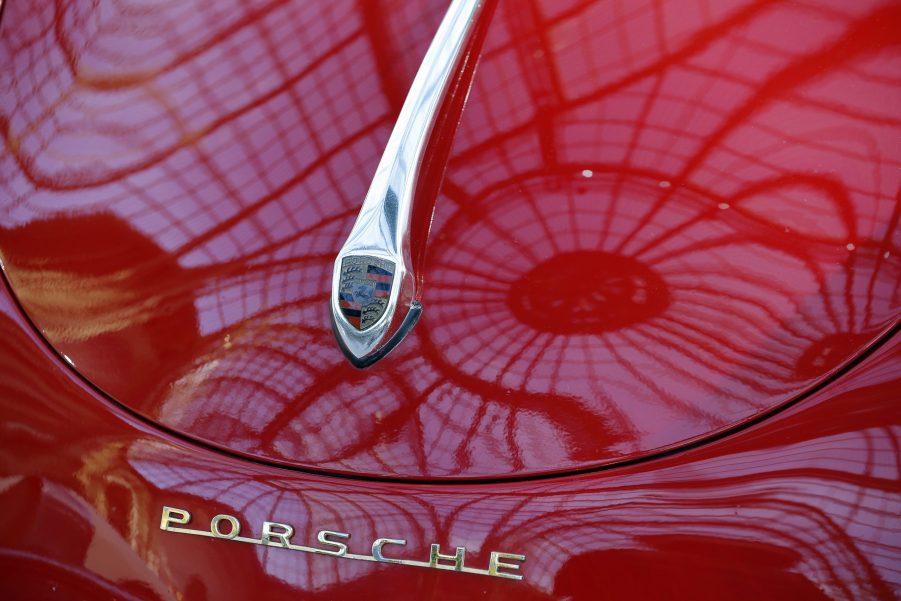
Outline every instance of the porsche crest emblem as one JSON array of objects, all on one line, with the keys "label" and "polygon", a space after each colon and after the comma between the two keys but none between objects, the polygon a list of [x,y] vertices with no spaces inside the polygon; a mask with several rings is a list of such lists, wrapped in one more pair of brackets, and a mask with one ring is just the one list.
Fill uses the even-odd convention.
[{"label": "porsche crest emblem", "polygon": [[341,261],[339,291],[339,308],[346,320],[358,330],[363,331],[375,324],[387,310],[396,267],[392,261],[375,257],[357,255],[344,257]]}]

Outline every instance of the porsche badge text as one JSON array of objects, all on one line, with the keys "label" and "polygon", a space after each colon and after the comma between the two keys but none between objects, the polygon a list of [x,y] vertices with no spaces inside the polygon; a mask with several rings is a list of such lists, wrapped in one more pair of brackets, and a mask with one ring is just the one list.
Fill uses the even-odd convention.
[{"label": "porsche badge text", "polygon": [[455,547],[453,554],[442,554],[440,544],[431,544],[427,561],[398,559],[386,554],[390,547],[405,546],[407,541],[403,539],[387,538],[376,538],[371,544],[371,554],[358,554],[349,552],[348,542],[351,537],[350,533],[328,530],[319,530],[316,539],[320,546],[316,547],[294,544],[290,541],[296,530],[289,524],[267,521],[262,522],[260,538],[240,536],[242,524],[236,517],[226,514],[220,514],[212,517],[208,530],[198,530],[185,527],[191,520],[190,511],[163,505],[160,529],[169,532],[282,548],[290,550],[354,560],[402,565],[474,574],[522,581],[523,575],[515,573],[526,559],[524,555],[491,551],[487,569],[469,567],[465,565],[466,551],[464,547]]}]

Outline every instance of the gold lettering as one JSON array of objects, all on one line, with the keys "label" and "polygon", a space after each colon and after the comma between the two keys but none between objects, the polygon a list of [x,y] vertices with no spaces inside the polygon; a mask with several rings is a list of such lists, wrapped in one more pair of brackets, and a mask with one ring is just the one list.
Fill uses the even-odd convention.
[{"label": "gold lettering", "polygon": [[434,568],[439,566],[439,560],[454,561],[454,571],[462,571],[464,565],[465,551],[465,547],[456,547],[455,555],[444,555],[440,553],[440,545],[436,544],[431,544],[429,566]]},{"label": "gold lettering", "polygon": [[526,559],[524,555],[504,553],[500,552],[492,551],[490,555],[488,575],[517,580],[522,580],[523,576],[518,574],[512,574],[498,571],[501,568],[508,568],[517,570],[521,568],[521,564],[508,563],[500,560],[505,559],[512,559],[523,563]]},{"label": "gold lettering", "polygon": [[190,521],[191,515],[188,511],[168,506],[163,506],[162,516],[160,526],[160,530],[169,530],[169,526],[173,524],[185,525]]},{"label": "gold lettering", "polygon": [[[220,514],[212,517],[210,531],[215,537],[230,540],[238,536],[240,532],[240,524],[235,517],[225,514]],[[231,529],[228,533],[224,534],[220,530],[219,526],[222,521],[226,521],[231,525]]]},{"label": "gold lettering", "polygon": [[[289,545],[289,540],[294,533],[294,528],[287,524],[264,521],[262,530],[261,542],[266,545],[271,544],[273,539],[278,539],[280,546],[287,548]],[[272,530],[276,527],[283,531],[280,532]]]},{"label": "gold lettering", "polygon": [[317,533],[317,539],[320,543],[337,547],[334,551],[322,549],[323,552],[331,555],[340,556],[344,556],[347,552],[347,546],[345,543],[328,539],[327,537],[330,537],[346,539],[350,539],[350,534],[341,532],[324,530]]},{"label": "gold lettering", "polygon": [[[490,552],[488,570],[465,566],[466,548],[457,546],[453,555],[441,553],[441,544],[431,544],[428,562],[400,559],[384,556],[384,545],[406,546],[406,539],[379,538],[373,541],[371,556],[353,554],[349,552],[347,541],[352,537],[349,533],[326,530],[317,531],[317,541],[323,546],[313,547],[293,545],[290,541],[295,534],[294,526],[284,523],[264,521],[262,525],[262,533],[259,540],[240,536],[241,524],[236,517],[226,514],[218,514],[211,519],[209,531],[200,530],[184,527],[192,521],[192,514],[187,510],[163,505],[159,529],[175,533],[218,538],[259,545],[275,546],[306,553],[319,553],[347,559],[374,561],[385,563],[454,571],[514,580],[524,580],[521,571],[527,556],[495,551]],[[228,532],[223,532],[222,522],[229,522]]]}]

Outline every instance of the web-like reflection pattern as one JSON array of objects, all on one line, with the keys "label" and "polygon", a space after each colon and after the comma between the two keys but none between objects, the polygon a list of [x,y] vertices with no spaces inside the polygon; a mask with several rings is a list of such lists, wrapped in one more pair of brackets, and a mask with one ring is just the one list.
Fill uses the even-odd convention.
[{"label": "web-like reflection pattern", "polygon": [[248,597],[258,594],[262,582],[270,598],[359,598],[373,591],[391,591],[398,598],[419,599],[424,591],[438,589],[446,599],[468,599],[486,586],[457,576],[395,566],[379,566],[221,541],[187,540],[158,530],[161,504],[190,508],[201,528],[219,511],[238,516],[249,533],[258,534],[263,519],[291,522],[304,542],[320,528],[346,529],[361,552],[376,535],[406,537],[411,558],[435,541],[466,545],[477,564],[491,548],[516,550],[527,554],[524,583],[514,588],[504,581],[493,590],[500,599],[596,598],[599,590],[617,597],[632,593],[646,599],[671,598],[673,588],[690,597],[850,599],[893,599],[901,585],[898,566],[901,462],[892,391],[898,389],[898,346],[894,338],[846,377],[766,423],[687,454],[583,477],[488,485],[405,485],[342,480],[277,470],[170,440],[131,420],[123,420],[63,370],[54,370],[11,297],[0,299],[0,468],[3,475],[0,561],[21,573],[23,564],[9,563],[11,553],[29,554],[76,569],[115,588],[118,597],[146,599]]},{"label": "web-like reflection pattern", "polygon": [[[352,222],[410,80],[444,7],[412,2],[224,2],[64,3],[6,8],[2,45],[6,65],[0,99],[7,150],[0,162],[4,227],[0,239],[9,276],[34,321],[85,375],[115,397],[174,428],[246,453],[338,470],[412,476],[503,475],[597,464],[660,448],[736,423],[792,397],[874,339],[897,319],[899,303],[899,81],[890,51],[900,15],[892,3],[772,3],[498,2],[441,190],[425,259],[424,320],[393,356],[363,375],[342,360],[328,326],[327,302],[333,258]],[[117,245],[74,242],[64,232],[101,217],[121,224],[106,229]],[[140,258],[104,272],[111,255],[146,246]],[[773,35],[791,22],[793,35]]]},{"label": "web-like reflection pattern", "polygon": [[[592,481],[521,484],[502,488],[387,487],[308,482],[298,491],[290,477],[257,479],[243,472],[211,471],[205,461],[177,460],[161,445],[137,444],[129,449],[128,464],[151,487],[178,494],[185,504],[204,506],[215,499],[252,524],[271,516],[287,516],[306,526],[299,535],[307,540],[316,534],[314,524],[340,525],[355,533],[361,549],[377,532],[404,532],[412,555],[435,540],[463,540],[473,557],[495,548],[517,548],[528,554],[526,575],[531,594],[580,599],[586,590],[617,590],[625,578],[634,593],[659,599],[675,588],[686,594],[711,594],[714,590],[748,599],[774,592],[806,598],[889,598],[901,575],[896,566],[899,500],[896,488],[901,472],[897,444],[901,428],[880,424],[890,403],[879,388],[898,379],[891,356],[869,365],[855,381],[836,388],[796,418],[780,418],[775,425],[709,450],[685,466],[680,460]],[[313,570],[315,559],[275,550],[253,550],[263,571],[306,591],[337,592],[357,578],[363,586],[377,587],[385,573],[367,565]],[[706,574],[700,586],[697,573]],[[844,411],[848,419],[836,421]]]}]

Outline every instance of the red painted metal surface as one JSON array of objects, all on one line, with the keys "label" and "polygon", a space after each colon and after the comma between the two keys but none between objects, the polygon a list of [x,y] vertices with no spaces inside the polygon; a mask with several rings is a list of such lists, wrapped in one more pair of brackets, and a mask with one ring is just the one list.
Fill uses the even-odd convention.
[{"label": "red painted metal surface", "polygon": [[[331,262],[354,217],[406,89],[445,6],[427,2],[164,2],[137,5],[104,0],[6,5],[0,37],[0,117],[6,148],[0,156],[0,257],[13,289],[0,289],[0,597],[20,599],[355,599],[388,596],[399,599],[891,599],[901,593],[901,417],[897,408],[901,341],[888,335],[899,319],[901,149],[898,70],[901,12],[898,2],[497,2],[456,138],[440,137],[422,188],[426,197],[415,232],[424,282],[424,319],[394,355],[364,373],[347,366],[331,337],[326,314]],[[254,537],[265,519],[292,523],[299,544],[313,544],[320,528],[352,532],[351,549],[364,554],[375,537],[406,538],[402,557],[423,560],[431,544],[467,547],[467,566],[484,567],[492,550],[526,554],[522,582],[338,559],[164,532],[158,528],[163,504],[189,509],[200,529],[217,513],[234,514]],[[867,347],[868,357],[835,380]]]},{"label": "red painted metal surface", "polygon": [[339,472],[417,478],[506,477],[581,469],[665,450],[739,424],[802,394],[883,334],[899,318],[899,164],[898,3],[681,3],[498,3],[445,173],[433,166],[422,188],[440,191],[427,245],[428,210],[417,215],[425,316],[411,337],[387,361],[358,373],[341,358],[328,325],[327,302],[332,259],[352,223],[405,90],[443,11],[442,3],[161,3],[151,12],[112,2],[7,6],[1,50],[7,84],[0,96],[7,149],[2,158],[0,251],[14,290],[41,332],[79,371],[116,400],[175,430],[251,457]]},{"label": "red painted metal surface", "polygon": [[[107,403],[48,352],[4,291],[0,303],[0,596],[11,599],[104,598],[104,591],[116,591],[117,599],[359,599],[363,598],[432,599],[889,599],[901,592],[901,496],[899,490],[901,427],[897,406],[901,341],[895,336],[851,372],[804,401],[742,432],[672,456],[580,476],[499,484],[409,484],[345,480],[265,466],[195,446],[162,433]],[[351,532],[350,550],[365,553],[375,537],[406,538],[400,557],[422,559],[431,543],[466,546],[471,564],[482,568],[491,549],[526,554],[522,582],[389,565],[378,565],[163,532],[158,528],[163,504],[189,509],[200,529],[217,513],[235,515],[246,532],[257,537],[263,520],[288,522],[297,528],[294,542],[310,544],[320,528]]]}]

